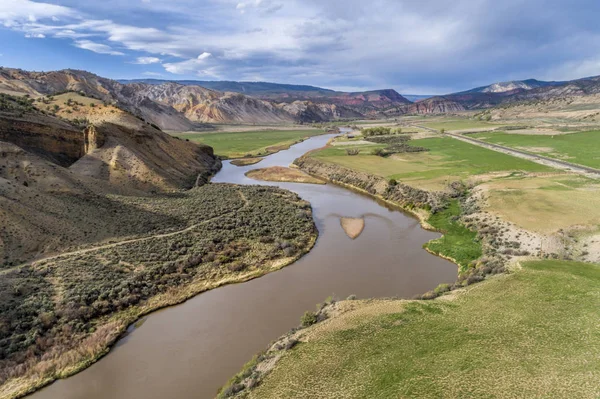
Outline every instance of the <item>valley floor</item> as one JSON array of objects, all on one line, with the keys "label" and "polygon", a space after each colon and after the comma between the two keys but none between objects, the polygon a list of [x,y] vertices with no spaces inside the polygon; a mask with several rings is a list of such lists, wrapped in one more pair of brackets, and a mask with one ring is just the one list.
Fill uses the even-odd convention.
[{"label": "valley floor", "polygon": [[[596,180],[513,156],[510,152],[493,151],[455,137],[443,136],[439,130],[486,130],[478,135],[481,139],[497,138],[513,145],[527,141],[530,153],[537,138],[517,135],[543,134],[542,141],[554,143],[548,132],[561,132],[562,128],[541,126],[539,132],[505,124],[441,117],[429,123],[425,118],[408,118],[404,130],[410,130],[411,146],[426,148],[426,152],[402,152],[379,157],[386,144],[371,143],[357,131],[352,138],[338,137],[331,146],[314,152],[296,162],[302,171],[354,188],[399,205],[420,216],[422,223],[443,232],[444,236],[425,245],[425,249],[459,263],[459,280],[452,286],[440,286],[415,301],[393,300],[345,301],[333,303],[317,312],[316,325],[292,331],[255,359],[222,390],[221,397],[278,398],[326,398],[449,397],[502,398],[529,397],[596,398],[600,393],[596,382],[599,376],[600,338],[595,332],[600,296],[600,266],[589,262],[600,262],[600,220],[599,185]],[[551,156],[561,160],[580,154],[582,165],[594,163],[589,141],[580,138],[592,133],[570,133],[556,143]],[[450,199],[442,209],[436,209],[436,197]],[[508,129],[510,135],[486,131]],[[468,189],[462,194],[456,191],[458,186]]]}]

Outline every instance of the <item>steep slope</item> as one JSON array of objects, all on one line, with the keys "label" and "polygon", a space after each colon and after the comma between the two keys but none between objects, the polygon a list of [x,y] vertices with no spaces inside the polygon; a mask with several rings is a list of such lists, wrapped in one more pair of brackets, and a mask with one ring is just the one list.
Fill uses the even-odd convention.
[{"label": "steep slope", "polygon": [[[0,96],[0,264],[8,265],[22,262],[40,254],[120,235],[145,234],[154,227],[135,223],[142,210],[131,209],[113,201],[106,195],[114,194],[144,196],[157,191],[167,191],[201,185],[220,167],[220,161],[213,156],[212,148],[176,139],[125,112],[96,100],[70,93],[55,97],[48,105],[29,99]],[[68,99],[57,113],[76,120],[86,119],[85,127],[40,111],[36,107],[51,106],[52,102],[62,102],[67,95]],[[156,217],[157,226],[168,222]],[[82,106],[85,101],[95,106]]]},{"label": "steep slope", "polygon": [[461,104],[455,101],[441,97],[433,97],[414,103],[410,105],[405,108],[406,113],[413,114],[431,114],[455,112],[464,111],[465,109]]}]

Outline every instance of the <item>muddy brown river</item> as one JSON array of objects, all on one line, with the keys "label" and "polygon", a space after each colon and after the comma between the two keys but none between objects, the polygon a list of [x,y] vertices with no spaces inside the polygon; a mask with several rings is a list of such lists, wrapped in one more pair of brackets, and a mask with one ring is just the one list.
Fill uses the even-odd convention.
[{"label": "muddy brown river", "polygon": [[[377,297],[410,297],[431,290],[439,284],[456,281],[457,268],[454,264],[429,254],[422,249],[422,244],[440,235],[422,229],[417,220],[397,210],[387,207],[368,197],[334,185],[309,185],[289,183],[265,183],[292,190],[311,203],[320,236],[313,250],[295,263],[281,270],[242,284],[230,285],[201,294],[180,305],[159,311],[148,316],[113,348],[108,355],[92,366],[76,375],[56,382],[28,397],[32,399],[167,399],[212,399],[220,387],[260,350],[299,323],[300,316],[330,295],[343,299],[352,294],[360,298]],[[243,175],[248,170],[270,166],[287,166],[296,158],[313,149],[322,147],[334,135],[325,135],[312,138],[267,158],[257,165],[237,167],[226,162],[213,181],[243,184],[258,184]],[[361,235],[352,241],[340,226],[340,217],[365,218],[365,228]]]}]

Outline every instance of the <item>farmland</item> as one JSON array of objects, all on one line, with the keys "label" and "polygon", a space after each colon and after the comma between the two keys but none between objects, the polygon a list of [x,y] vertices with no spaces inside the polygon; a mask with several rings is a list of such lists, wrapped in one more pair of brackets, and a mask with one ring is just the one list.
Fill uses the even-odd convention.
[{"label": "farmland", "polygon": [[579,133],[548,135],[535,135],[509,134],[500,132],[480,133],[470,136],[488,142],[515,148],[582,165],[600,169],[600,131],[589,131]]},{"label": "farmland", "polygon": [[330,147],[314,153],[312,156],[326,162],[331,162],[343,166],[388,178],[402,181],[420,188],[429,189],[443,189],[450,181],[468,179],[474,176],[492,173],[516,171],[537,172],[551,172],[551,168],[490,150],[485,149],[447,137],[436,137],[409,141],[410,145],[428,148],[428,152],[397,154],[390,157],[382,157],[371,155],[371,151],[376,148],[382,148],[382,145],[370,145],[362,147],[359,155],[350,157],[346,153],[344,147]]}]

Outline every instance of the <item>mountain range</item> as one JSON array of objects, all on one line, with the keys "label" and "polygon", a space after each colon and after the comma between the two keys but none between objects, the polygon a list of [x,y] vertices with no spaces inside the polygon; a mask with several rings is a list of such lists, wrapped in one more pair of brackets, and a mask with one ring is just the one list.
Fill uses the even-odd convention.
[{"label": "mountain range", "polygon": [[30,72],[16,69],[0,68],[0,92],[17,95],[36,97],[71,91],[78,92],[112,105],[164,130],[193,130],[207,123],[246,123],[265,124],[325,122],[335,120],[395,117],[408,114],[432,114],[491,108],[498,105],[560,97],[588,96],[600,93],[600,77],[591,77],[571,81],[549,82],[532,79],[497,83],[461,92],[425,98],[413,98],[414,103],[391,88],[361,92],[343,92],[312,86],[257,82],[207,81],[173,81],[146,79],[131,81],[107,79],[85,71],[67,70],[48,72]]}]

